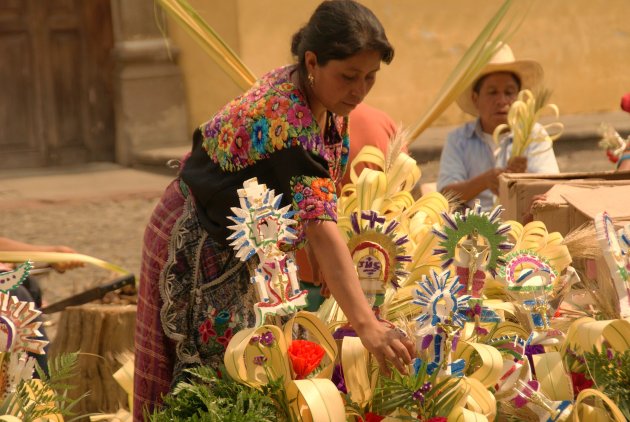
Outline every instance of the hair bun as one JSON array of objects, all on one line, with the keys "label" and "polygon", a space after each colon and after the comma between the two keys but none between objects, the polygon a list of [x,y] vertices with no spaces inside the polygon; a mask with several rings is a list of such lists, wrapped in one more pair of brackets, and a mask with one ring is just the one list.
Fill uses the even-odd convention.
[{"label": "hair bun", "polygon": [[292,38],[291,45],[291,52],[293,56],[299,56],[299,48],[301,43],[303,39],[303,35],[305,30],[305,27],[303,27],[295,33]]}]

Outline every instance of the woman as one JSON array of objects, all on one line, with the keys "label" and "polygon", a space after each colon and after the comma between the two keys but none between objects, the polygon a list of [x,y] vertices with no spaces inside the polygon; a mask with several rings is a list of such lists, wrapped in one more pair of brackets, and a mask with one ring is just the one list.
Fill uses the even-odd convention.
[{"label": "woman", "polygon": [[[515,101],[520,90],[524,89],[535,90],[541,83],[543,76],[542,67],[537,62],[530,60],[516,60],[509,46],[505,43],[481,72],[475,82],[462,93],[457,102],[461,109],[478,118],[449,133],[440,160],[440,169],[437,182],[437,191],[453,193],[470,207],[479,198],[482,207],[485,211],[492,209],[494,202],[493,194],[498,194],[498,177],[502,172],[524,173],[559,173],[551,141],[533,142],[528,146],[523,157],[510,157],[512,140],[511,136],[505,137],[499,145],[495,144],[492,135],[496,127],[507,122],[507,115],[511,105]],[[537,124],[534,130],[543,131],[542,127]]]},{"label": "woman", "polygon": [[155,210],[145,234],[137,319],[134,401],[134,418],[140,421],[144,407],[151,410],[179,379],[186,367],[202,364],[216,367],[222,363],[225,347],[235,331],[252,325],[255,319],[252,306],[256,300],[247,265],[242,265],[226,241],[230,207],[238,205],[237,191],[248,178],[255,177],[277,193],[283,193],[283,205],[290,202],[297,213],[301,235],[310,246],[313,268],[319,271],[366,347],[384,368],[386,359],[403,372],[414,352],[412,343],[397,332],[379,324],[364,297],[349,252],[337,230],[335,184],[345,172],[348,149],[348,115],[364,98],[373,86],[381,62],[390,63],[394,53],[378,20],[369,9],[353,1],[333,0],[321,3],[306,25],[294,35],[290,48],[298,63],[272,71],[261,78],[249,91],[232,101],[194,133],[192,152],[181,168],[180,175],[168,188]]}]

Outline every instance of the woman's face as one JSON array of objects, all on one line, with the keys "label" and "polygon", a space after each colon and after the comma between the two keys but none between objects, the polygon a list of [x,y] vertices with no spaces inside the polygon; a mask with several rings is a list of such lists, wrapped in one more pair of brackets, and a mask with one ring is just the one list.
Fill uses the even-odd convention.
[{"label": "woman's face", "polygon": [[380,68],[381,56],[379,52],[371,50],[367,50],[343,60],[331,60],[323,66],[318,65],[315,53],[307,52],[305,57],[308,74],[313,75],[313,85],[310,89],[315,101],[320,104],[326,109],[337,115],[346,116],[363,100],[375,83],[376,74]]},{"label": "woman's face", "polygon": [[511,104],[517,97],[519,90],[517,82],[512,74],[507,72],[498,72],[487,75],[482,82],[478,93],[473,91],[472,96],[472,100],[478,111],[483,131],[487,133],[493,133],[494,129],[499,125],[507,122],[507,115]]}]

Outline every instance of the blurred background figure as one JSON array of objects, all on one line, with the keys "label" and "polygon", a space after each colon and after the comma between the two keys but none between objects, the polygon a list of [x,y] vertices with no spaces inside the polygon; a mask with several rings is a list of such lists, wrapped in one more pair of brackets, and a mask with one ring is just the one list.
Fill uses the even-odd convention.
[{"label": "blurred background figure", "polygon": [[[522,89],[528,89],[535,93],[543,78],[543,70],[538,62],[531,60],[516,60],[509,46],[504,44],[481,72],[476,81],[462,93],[456,102],[463,111],[476,117],[474,121],[466,123],[448,134],[446,142],[441,154],[437,190],[443,193],[450,192],[471,207],[478,198],[484,210],[490,210],[494,204],[494,197],[498,192],[498,177],[502,172],[524,173],[558,173],[559,169],[553,150],[551,141],[533,142],[528,146],[523,157],[511,157],[512,139],[510,135],[503,137],[499,145],[495,142],[492,135],[496,127],[507,122],[508,111]],[[545,131],[537,124],[534,131]]]}]

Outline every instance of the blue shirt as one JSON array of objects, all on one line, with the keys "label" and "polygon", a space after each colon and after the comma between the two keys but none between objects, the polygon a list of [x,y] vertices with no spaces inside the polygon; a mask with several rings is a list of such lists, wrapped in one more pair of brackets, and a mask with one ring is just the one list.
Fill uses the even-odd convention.
[{"label": "blue shirt", "polygon": [[[479,121],[479,119],[464,124],[448,134],[446,142],[441,154],[439,175],[437,182],[437,190],[441,191],[450,184],[465,181],[475,177],[495,167],[500,168],[505,168],[511,154],[512,144],[512,136],[507,136],[502,140],[495,155],[495,146],[490,142],[484,141]],[[560,173],[550,139],[540,142],[531,142],[523,154],[528,158],[527,173]],[[494,202],[494,194],[488,189],[482,192],[475,198],[467,202],[467,206],[472,206],[475,199],[479,199],[482,207],[486,211],[492,209]],[[536,124],[533,130],[545,132],[541,125]]]}]

